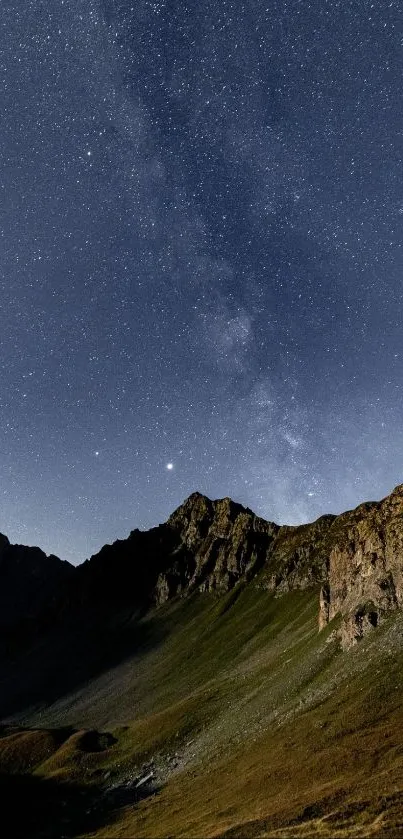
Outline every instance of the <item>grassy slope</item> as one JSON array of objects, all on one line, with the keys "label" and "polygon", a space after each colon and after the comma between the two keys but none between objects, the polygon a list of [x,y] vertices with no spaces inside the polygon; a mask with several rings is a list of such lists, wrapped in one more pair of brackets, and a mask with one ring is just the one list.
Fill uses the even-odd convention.
[{"label": "grassy slope", "polygon": [[[108,728],[114,736],[108,740],[65,729],[64,735],[27,733],[0,739],[0,771],[28,772],[50,784],[65,782],[108,795],[108,790],[128,784],[126,797],[115,802],[100,820],[76,827],[85,835],[118,837],[211,836],[231,835],[287,837],[395,835],[399,824],[403,825],[403,775],[402,652],[403,615],[395,615],[351,653],[341,653],[332,635],[333,626],[317,635],[317,593],[294,592],[279,598],[250,586],[219,600],[201,595],[165,606],[145,619],[147,644],[118,666],[37,715],[25,718],[27,725],[50,729],[71,725],[77,728]],[[152,758],[159,792],[138,802],[130,782],[143,774]]]}]

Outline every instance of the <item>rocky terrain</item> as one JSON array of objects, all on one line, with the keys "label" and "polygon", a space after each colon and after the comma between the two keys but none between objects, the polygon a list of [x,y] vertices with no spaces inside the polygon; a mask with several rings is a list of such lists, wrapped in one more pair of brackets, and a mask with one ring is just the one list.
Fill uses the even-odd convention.
[{"label": "rocky terrain", "polygon": [[341,634],[343,646],[347,647],[356,642],[369,630],[377,626],[387,613],[402,606],[403,600],[403,486],[398,486],[388,497],[378,503],[364,504],[351,513],[338,517],[327,565],[326,578],[321,591],[319,624],[321,628],[339,613],[343,616]]},{"label": "rocky terrain", "polygon": [[130,602],[141,606],[160,605],[175,596],[186,596],[194,591],[224,594],[240,584],[259,579],[259,584],[270,590],[284,591],[317,586],[325,579],[327,554],[324,539],[335,517],[325,516],[311,524],[300,527],[283,527],[258,517],[250,510],[226,498],[214,501],[198,493],[194,493],[172,514],[166,523],[147,532],[133,531],[128,538],[103,547],[101,551],[77,569],[76,576],[82,599],[89,590],[88,600],[105,596],[109,603],[128,595]]},{"label": "rocky terrain", "polygon": [[288,591],[320,588],[318,609],[320,630],[337,615],[343,616],[340,631],[343,648],[353,645],[368,631],[377,626],[386,614],[403,604],[403,486],[399,486],[385,500],[364,504],[339,516],[324,516],[310,524],[293,527],[267,522],[229,498],[213,501],[195,492],[172,514],[166,523],[146,532],[134,530],[127,539],[105,546],[87,562],[76,568],[54,557],[48,557],[38,548],[10,545],[6,536],[0,536],[0,621],[3,629],[42,625],[60,621],[72,614],[112,614],[124,608],[144,611],[178,596],[185,597],[196,591],[221,595],[249,583],[280,594]]},{"label": "rocky terrain", "polygon": [[[397,487],[385,500],[360,505],[357,509],[298,527],[271,524],[227,498],[213,501],[195,492],[163,524],[147,532],[133,531],[76,568],[36,549],[10,545],[6,537],[0,537],[0,603],[2,610],[0,641],[0,787],[6,805],[4,819],[14,822],[15,836],[124,837],[270,837],[280,839],[393,837],[403,828],[403,722],[402,713],[403,621],[402,594],[403,487]],[[25,803],[17,812],[12,803],[17,798]]]}]

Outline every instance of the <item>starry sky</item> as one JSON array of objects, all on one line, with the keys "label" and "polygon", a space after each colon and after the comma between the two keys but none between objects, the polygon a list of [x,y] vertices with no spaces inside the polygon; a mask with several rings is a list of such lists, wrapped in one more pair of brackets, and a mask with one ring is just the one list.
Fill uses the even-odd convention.
[{"label": "starry sky", "polygon": [[0,464],[1,530],[13,541],[34,544],[76,563],[133,528],[157,525],[195,489],[214,497],[230,496],[266,518],[295,524],[387,494],[403,477],[402,368],[403,269],[403,9],[400,0],[197,0],[5,0],[1,7],[0,264]]}]

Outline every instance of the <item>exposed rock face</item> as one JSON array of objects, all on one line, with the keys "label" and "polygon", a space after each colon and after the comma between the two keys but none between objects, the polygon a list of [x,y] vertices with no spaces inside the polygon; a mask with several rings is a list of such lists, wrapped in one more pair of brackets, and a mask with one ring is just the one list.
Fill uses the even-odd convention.
[{"label": "exposed rock face", "polygon": [[386,498],[380,502],[362,505],[355,510],[338,517],[329,554],[327,579],[321,591],[319,623],[320,629],[339,612],[343,616],[341,630],[342,644],[345,648],[355,643],[367,632],[378,624],[386,613],[403,605],[403,486],[399,486]]},{"label": "exposed rock face", "polygon": [[156,602],[161,603],[177,594],[195,590],[223,593],[229,591],[241,580],[248,582],[254,579],[258,585],[272,591],[284,592],[297,588],[310,588],[319,585],[325,577],[328,553],[325,548],[324,539],[335,517],[325,516],[311,524],[299,527],[282,527],[274,523],[263,520],[247,509],[227,498],[213,501],[195,492],[170,517],[167,524],[177,535],[187,557],[187,564],[177,561],[158,577],[156,589]]},{"label": "exposed rock face", "polygon": [[226,498],[216,501],[212,501],[198,493],[193,493],[173,514],[168,520],[168,527],[177,535],[179,542],[186,550],[187,561],[185,565],[175,561],[168,570],[159,575],[156,587],[156,601],[161,603],[178,593],[197,588],[201,591],[227,592],[242,578],[251,579],[267,560],[273,540],[279,530],[279,526],[257,517],[253,512]]},{"label": "exposed rock face", "polygon": [[309,524],[295,527],[283,526],[279,528],[275,539],[272,544],[267,560],[259,581],[265,588],[282,592],[298,589],[312,588],[321,584],[326,578],[329,547],[329,536],[335,517],[328,514]]}]

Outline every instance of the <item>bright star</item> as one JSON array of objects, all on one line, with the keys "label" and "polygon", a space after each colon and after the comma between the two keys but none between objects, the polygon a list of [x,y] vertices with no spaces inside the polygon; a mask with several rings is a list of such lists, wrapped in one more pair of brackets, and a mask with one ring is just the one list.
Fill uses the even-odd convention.
[{"label": "bright star", "polygon": [[170,462],[166,464],[166,469],[170,471],[173,470],[174,466],[173,463]]}]

